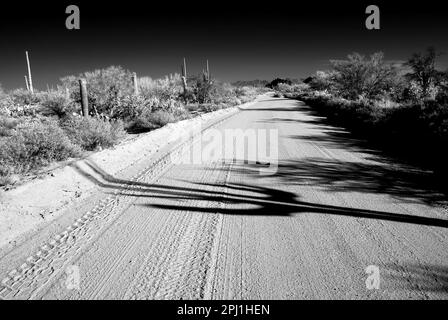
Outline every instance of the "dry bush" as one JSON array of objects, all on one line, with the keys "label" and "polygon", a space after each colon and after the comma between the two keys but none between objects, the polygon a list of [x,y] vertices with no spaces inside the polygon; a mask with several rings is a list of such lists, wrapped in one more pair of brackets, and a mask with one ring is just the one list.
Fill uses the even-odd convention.
[{"label": "dry bush", "polygon": [[113,146],[119,142],[123,138],[125,133],[122,121],[110,121],[92,117],[71,117],[62,122],[61,126],[72,143],[77,145],[86,150],[94,150],[100,147],[105,148]]},{"label": "dry bush", "polygon": [[62,118],[69,116],[76,112],[79,112],[79,109],[74,102],[67,97],[66,94],[60,91],[51,91],[49,92],[42,92],[38,94],[39,100],[40,109],[40,113],[46,116],[56,116]]},{"label": "dry bush", "polygon": [[79,81],[80,78],[86,79],[87,83],[88,96],[89,106],[93,114],[110,116],[111,111],[116,105],[119,98],[133,93],[132,78],[132,72],[121,67],[112,66],[104,69],[100,69],[90,72],[85,72],[77,76],[68,76],[61,79],[63,86],[64,87],[68,88],[72,99],[79,104],[81,100],[80,98]]},{"label": "dry bush", "polygon": [[56,121],[49,119],[41,118],[43,119],[35,119],[18,124],[7,137],[0,138],[0,162],[3,168],[3,173],[7,167],[10,173],[25,173],[31,170],[50,163],[50,162],[64,160],[70,157],[79,155],[79,148],[72,144]]},{"label": "dry bush", "polygon": [[181,102],[180,100],[183,90],[182,86],[181,77],[179,74],[174,74],[163,78],[154,80],[149,77],[143,77],[139,79],[139,87],[140,93],[145,99],[152,100],[156,100],[156,109],[161,109],[168,110],[174,108]]},{"label": "dry bush", "polygon": [[0,114],[0,137],[4,137],[9,136],[12,134],[12,130],[16,128],[16,127],[20,122],[20,120],[19,119],[6,116],[1,116]]}]

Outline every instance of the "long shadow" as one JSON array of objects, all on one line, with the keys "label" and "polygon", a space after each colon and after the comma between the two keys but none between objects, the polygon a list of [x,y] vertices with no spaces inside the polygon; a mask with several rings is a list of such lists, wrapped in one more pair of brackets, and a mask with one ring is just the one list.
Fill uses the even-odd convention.
[{"label": "long shadow", "polygon": [[[147,193],[170,195],[177,197],[183,193],[181,192],[200,192],[200,189],[186,189],[173,186],[166,186],[158,184],[152,184],[136,181],[116,178],[99,167],[96,163],[91,160],[85,160],[84,163],[97,175],[93,175],[85,170],[77,164],[71,165],[77,172],[93,183],[105,189],[126,191],[139,192],[144,192],[141,194],[130,194],[128,195],[142,197],[147,196]],[[125,193],[121,194],[125,196]]]},{"label": "long shadow", "polygon": [[288,138],[292,138],[304,140],[325,145],[329,147],[345,147],[346,149],[353,148],[351,151],[361,150],[376,155],[383,155],[385,154],[384,150],[379,149],[375,144],[362,137],[356,136],[343,127],[337,126],[329,122],[327,118],[319,114],[303,102],[299,101],[295,101],[295,106],[290,108],[289,111],[299,111],[306,116],[299,119],[288,117],[275,117],[259,120],[259,122],[274,123],[293,123],[311,125],[317,130],[319,130],[319,134],[306,136],[288,136]]},{"label": "long shadow", "polygon": [[[297,105],[303,113],[309,116],[306,120],[300,120],[300,122],[305,122],[319,126],[329,126],[347,131],[352,139],[356,139],[360,141],[362,146],[371,149],[375,149],[383,155],[388,157],[390,161],[411,164],[423,168],[427,168],[434,171],[435,179],[439,188],[448,195],[448,171],[446,168],[446,159],[444,149],[446,146],[443,140],[439,141],[435,141],[435,136],[428,137],[428,132],[414,119],[398,115],[392,124],[386,124],[380,129],[370,123],[363,123],[361,119],[356,120],[350,119],[346,120],[336,113],[334,114],[328,114],[317,107],[316,108],[308,106],[305,102],[297,100]],[[339,138],[330,132],[327,132],[328,135],[334,137],[335,141]]]},{"label": "long shadow", "polygon": [[345,131],[339,131],[334,129],[328,128],[322,128],[322,134],[308,135],[293,135],[287,136],[287,138],[299,140],[304,141],[326,147],[327,148],[343,148],[347,150],[354,151],[361,151],[361,152],[377,156],[383,157],[384,153],[376,149],[369,145],[367,141],[361,139],[357,139],[353,138],[350,134]]},{"label": "long shadow", "polygon": [[[403,165],[386,164],[371,161],[363,162],[347,161],[343,162],[336,159],[318,158],[304,158],[304,159],[279,162],[277,172],[269,177],[273,179],[279,179],[288,185],[295,185],[316,186],[328,192],[336,192],[380,194],[388,195],[405,202],[416,203],[424,203],[429,205],[446,204],[446,195],[437,188],[432,172]],[[259,167],[255,164],[240,164],[234,166],[233,170],[242,174],[259,176]]]},{"label": "long shadow", "polygon": [[[306,159],[305,161],[292,161],[281,165],[278,175],[290,183],[296,183],[306,177],[333,190],[342,191],[378,192],[402,198],[412,198],[430,204],[441,203],[446,204],[448,200],[448,184],[445,178],[419,162],[412,157],[407,158],[399,155],[395,152],[385,149],[370,139],[350,132],[343,128],[335,125],[303,102],[297,100],[296,107],[306,116],[299,119],[288,117],[278,117],[262,120],[268,122],[300,123],[314,126],[317,134],[305,135],[290,135],[285,138],[305,141],[309,143],[327,148],[344,149],[350,152],[362,152],[365,159],[379,164],[364,164],[353,162],[344,162],[333,160]],[[424,153],[423,151],[416,150],[415,153]]]},{"label": "long shadow", "polygon": [[[150,184],[125,180],[116,178],[104,171],[91,161],[86,162],[93,171],[100,176],[101,180],[86,172],[78,165],[77,170],[92,181],[104,188],[121,191],[120,194],[140,198],[148,198],[153,202],[158,199],[163,200],[173,200],[175,203],[149,203],[144,205],[149,207],[173,210],[185,210],[204,213],[218,213],[233,215],[287,216],[299,213],[307,213],[328,214],[399,222],[430,226],[448,228],[448,220],[378,211],[344,207],[300,201],[299,196],[294,193],[267,187],[253,186],[241,184],[226,184],[225,186],[217,184],[199,184],[192,188],[191,184],[187,187],[177,187],[172,185]],[[217,208],[220,206],[203,207],[185,204],[185,200],[201,200],[219,203],[223,202],[227,204],[225,208]],[[251,208],[244,208],[247,204]],[[236,205],[241,208],[232,207]]]},{"label": "long shadow", "polygon": [[[212,201],[218,203],[223,201],[226,205],[224,208],[218,207],[188,205],[183,203],[165,204],[146,204],[148,207],[205,213],[219,213],[228,215],[289,216],[293,214],[307,213],[326,214],[398,222],[429,226],[448,228],[448,220],[387,212],[361,209],[313,203],[299,200],[296,194],[278,189],[240,184],[229,184],[225,186],[229,191],[220,194],[203,189],[192,192],[190,188],[181,193],[175,200],[195,200]],[[147,195],[153,199],[173,199],[172,196],[150,194],[152,195]],[[201,184],[204,186],[214,188],[223,186],[212,184]],[[249,195],[249,193],[256,193],[257,196]]]},{"label": "long shadow", "polygon": [[[448,293],[448,266],[432,265],[420,265],[416,264],[406,265],[396,265],[390,264],[382,267],[383,270],[381,274],[381,278],[384,279],[386,283],[397,282],[399,286],[399,289],[420,292],[444,293]],[[406,275],[402,275],[404,271]]]}]

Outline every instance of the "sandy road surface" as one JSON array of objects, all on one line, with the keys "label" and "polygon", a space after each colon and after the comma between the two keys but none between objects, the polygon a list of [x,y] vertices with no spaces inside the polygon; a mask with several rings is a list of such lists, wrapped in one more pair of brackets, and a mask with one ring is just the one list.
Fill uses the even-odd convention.
[{"label": "sandy road surface", "polygon": [[[103,173],[104,198],[96,209],[85,214],[73,225],[47,239],[47,245],[34,252],[23,254],[22,264],[15,263],[16,269],[1,274],[0,298],[69,299],[291,299],[347,299],[410,298],[417,299],[448,298],[448,216],[446,211],[436,204],[442,197],[431,187],[431,177],[428,173],[396,163],[351,138],[343,130],[326,125],[325,120],[314,115],[303,103],[285,99],[266,98],[215,127],[221,130],[232,128],[278,129],[279,171],[269,176],[260,175],[258,169],[263,163],[248,163],[239,158],[204,163],[171,165],[162,175],[154,176],[142,172],[135,181],[118,180]],[[378,266],[380,273],[380,289],[366,289],[366,266]],[[0,262],[4,266],[20,260],[21,251],[4,257]],[[73,288],[73,267],[79,271],[80,281]]]}]

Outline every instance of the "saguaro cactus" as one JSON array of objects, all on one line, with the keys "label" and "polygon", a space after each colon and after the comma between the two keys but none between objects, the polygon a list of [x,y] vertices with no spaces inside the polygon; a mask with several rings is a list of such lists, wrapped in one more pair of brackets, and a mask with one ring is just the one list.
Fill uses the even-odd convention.
[{"label": "saguaro cactus", "polygon": [[88,110],[88,100],[87,83],[85,79],[79,79],[80,89],[81,98],[82,114],[85,118],[86,117],[89,115]]},{"label": "saguaro cactus", "polygon": [[187,73],[186,64],[186,60],[184,57],[183,61],[183,65],[181,66],[182,78],[183,92],[184,102],[187,103]]},{"label": "saguaro cactus", "polygon": [[211,77],[210,79],[210,75],[209,62],[207,58],[206,65],[206,73],[207,81],[210,81]]},{"label": "saguaro cactus", "polygon": [[182,73],[182,77],[183,75],[186,79],[187,77],[187,73],[186,64],[186,60],[187,59],[183,58]]},{"label": "saguaro cactus", "polygon": [[24,79],[25,77],[25,82],[27,91],[31,91],[30,90],[27,77],[25,74]]},{"label": "saguaro cactus", "polygon": [[27,63],[28,75],[29,87],[29,91],[33,94],[34,92],[32,80],[30,64],[29,58],[28,51],[26,51],[26,57]]},{"label": "saguaro cactus", "polygon": [[134,89],[134,94],[137,95],[139,94],[138,80],[136,72],[134,72],[132,76],[132,80]]}]

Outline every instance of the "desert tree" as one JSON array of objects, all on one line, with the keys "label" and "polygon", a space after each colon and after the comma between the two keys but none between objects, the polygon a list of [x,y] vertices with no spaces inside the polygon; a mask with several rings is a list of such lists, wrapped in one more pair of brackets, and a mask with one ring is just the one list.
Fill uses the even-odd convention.
[{"label": "desert tree", "polygon": [[406,77],[412,81],[415,81],[421,89],[421,94],[422,98],[428,97],[430,92],[431,87],[436,87],[440,85],[443,81],[447,74],[441,72],[436,69],[436,62],[437,58],[441,55],[434,47],[430,47],[423,53],[414,53],[411,57],[407,62],[407,66],[408,66],[413,70]]},{"label": "desert tree", "polygon": [[381,51],[373,54],[368,58],[358,53],[353,53],[347,56],[347,60],[330,60],[333,70],[332,79],[338,93],[343,97],[349,99],[357,99],[361,97],[369,99],[375,99],[383,95],[392,89],[397,78],[397,73],[396,69],[393,65],[389,64],[384,61],[384,55]]},{"label": "desert tree", "polygon": [[311,76],[304,80],[304,84],[305,83],[309,85],[311,89],[319,91],[325,91],[334,92],[335,86],[334,81],[333,81],[336,74],[334,71],[317,71],[315,75]]}]

